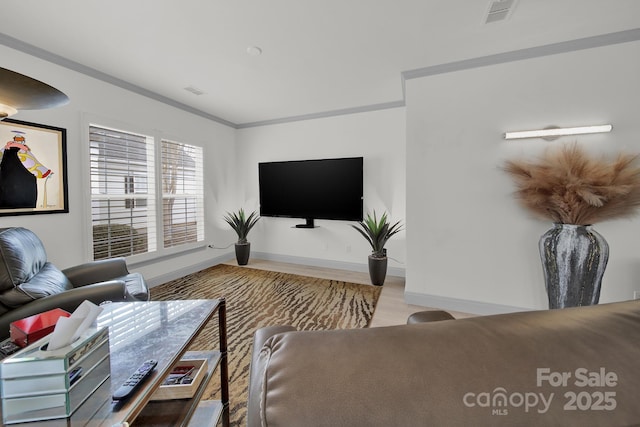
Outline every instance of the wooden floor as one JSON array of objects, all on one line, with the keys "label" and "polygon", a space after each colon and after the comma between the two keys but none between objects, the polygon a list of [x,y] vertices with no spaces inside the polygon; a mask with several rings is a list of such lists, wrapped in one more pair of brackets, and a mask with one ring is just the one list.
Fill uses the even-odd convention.
[{"label": "wooden floor", "polygon": [[[404,291],[405,281],[403,277],[387,276],[370,326],[374,327],[404,324],[410,314],[418,311],[438,309],[434,307],[425,307],[407,304],[404,299]],[[246,267],[301,275],[370,285],[369,275],[366,273],[309,266],[256,259],[251,259]],[[471,316],[467,313],[451,312],[454,317],[458,318]],[[235,259],[227,261],[228,265],[237,265]]]}]

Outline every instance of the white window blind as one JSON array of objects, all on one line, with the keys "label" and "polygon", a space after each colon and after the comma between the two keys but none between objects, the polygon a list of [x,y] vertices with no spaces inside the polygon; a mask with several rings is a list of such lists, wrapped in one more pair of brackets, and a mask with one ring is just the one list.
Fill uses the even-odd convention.
[{"label": "white window blind", "polygon": [[94,259],[102,259],[156,251],[156,224],[154,156],[154,141],[152,137],[92,125],[89,130],[90,150],[90,177]]},{"label": "white window blind", "polygon": [[171,141],[162,140],[162,173],[163,239],[165,248],[204,240],[204,203],[203,180],[203,151],[202,147]]}]

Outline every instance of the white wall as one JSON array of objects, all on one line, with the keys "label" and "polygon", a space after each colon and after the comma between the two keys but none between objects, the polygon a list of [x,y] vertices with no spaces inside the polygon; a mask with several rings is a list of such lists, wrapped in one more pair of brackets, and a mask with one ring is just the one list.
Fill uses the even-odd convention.
[{"label": "white wall", "polygon": [[[44,243],[51,261],[61,269],[89,260],[89,229],[84,216],[89,215],[87,194],[84,179],[83,169],[88,161],[83,145],[88,140],[83,129],[83,115],[88,114],[155,132],[160,131],[163,136],[184,142],[203,146],[205,154],[205,202],[208,215],[205,230],[208,240],[228,235],[228,230],[217,220],[223,213],[222,206],[234,202],[236,179],[233,165],[235,161],[235,130],[230,128],[48,62],[0,45],[0,56],[5,67],[43,81],[57,88],[69,96],[70,103],[62,107],[43,110],[22,111],[12,117],[19,120],[67,128],[67,153],[69,202],[70,212],[65,214],[29,215],[0,217],[0,227],[23,226],[34,231]],[[212,258],[221,255],[221,251],[203,249],[165,261],[135,266],[132,270],[141,271],[151,282],[155,278],[173,274],[191,266],[209,262]]]},{"label": "white wall", "polygon": [[[244,191],[240,196],[244,198],[244,208],[253,210],[259,208],[258,179],[258,162],[364,156],[364,210],[380,213],[387,210],[392,220],[405,220],[405,108],[395,108],[386,110],[287,123],[239,130],[237,137],[237,164],[244,183]],[[263,217],[248,237],[252,244],[252,251],[264,253],[275,259],[304,262],[320,265],[340,267],[363,270],[371,250],[367,242],[345,221],[316,220],[316,229],[297,229],[292,227],[305,221],[298,219]],[[403,274],[406,255],[404,230],[392,238],[387,245],[389,257],[389,274]]]},{"label": "white wall", "polygon": [[[515,307],[531,309],[548,307],[537,245],[539,237],[551,227],[551,223],[531,218],[512,198],[513,187],[509,178],[499,169],[505,159],[515,156],[536,156],[546,147],[576,140],[593,152],[640,151],[640,82],[640,42],[635,42],[455,72],[407,81],[407,226],[410,231],[407,237],[407,272],[406,295],[409,302],[438,305],[448,308],[479,312],[508,311]],[[632,299],[634,290],[640,290],[640,219],[614,221],[594,225],[610,244],[610,258],[603,282],[601,302]],[[502,138],[503,131],[535,129],[553,125],[563,126],[613,123],[613,133],[561,139],[555,142],[546,142],[540,139],[521,142],[505,142]]]},{"label": "white wall", "polygon": [[[258,208],[257,163],[266,161],[355,156],[365,157],[365,210],[389,211],[393,220],[406,220],[407,234],[401,233],[388,242],[391,274],[407,273],[406,297],[409,302],[479,312],[547,307],[537,245],[539,238],[552,224],[531,218],[511,197],[512,183],[498,168],[510,156],[537,154],[552,143],[537,140],[505,143],[500,135],[505,131],[559,125],[613,123],[612,134],[580,137],[579,142],[595,152],[640,151],[638,112],[640,108],[640,43],[635,42],[421,78],[406,81],[407,107],[245,129],[235,130],[0,45],[4,66],[47,82],[70,96],[71,103],[59,108],[19,112],[16,119],[67,128],[70,214],[0,217],[0,227],[24,226],[33,230],[43,239],[51,260],[61,268],[87,261],[89,236],[85,220],[88,204],[83,180],[82,117],[85,113],[162,132],[167,137],[205,146],[205,193],[207,242],[223,247],[233,243],[236,237],[222,219],[224,212],[242,206],[246,209]],[[370,247],[346,222],[317,220],[318,228],[310,230],[291,228],[301,220],[264,217],[250,235],[252,252],[281,259],[364,270]],[[610,243],[611,255],[603,283],[601,302],[629,299],[640,286],[636,280],[640,271],[640,223],[639,219],[614,221],[595,225]],[[233,248],[226,250],[205,249],[153,263],[133,265],[149,279],[165,278],[229,255]]]},{"label": "white wall", "polygon": [[[86,157],[84,127],[85,117],[104,118],[106,126],[116,122],[137,131],[161,132],[167,138],[205,146],[205,176],[206,242],[224,248],[235,241],[235,234],[223,220],[224,212],[243,206],[247,209],[258,208],[257,164],[262,161],[357,156],[365,156],[365,211],[389,212],[393,220],[405,220],[405,109],[401,108],[246,129],[238,131],[10,48],[0,46],[0,54],[6,67],[46,82],[67,94],[71,101],[68,105],[52,109],[19,112],[14,119],[67,128],[68,183],[70,212],[66,214],[0,217],[0,227],[23,226],[33,230],[44,242],[51,261],[61,268],[87,261],[90,255],[90,238],[86,218],[89,214],[84,172]],[[364,239],[345,222],[316,220],[318,228],[307,230],[291,228],[301,220],[276,218],[263,218],[250,235],[252,251],[258,255],[288,261],[364,270],[370,249]],[[132,270],[142,272],[152,284],[188,272],[192,266],[202,266],[232,256],[232,249],[208,249],[163,258],[156,262],[137,263],[135,257],[128,260]],[[405,235],[402,231],[387,244],[390,258],[389,274],[404,275],[405,249]]]}]

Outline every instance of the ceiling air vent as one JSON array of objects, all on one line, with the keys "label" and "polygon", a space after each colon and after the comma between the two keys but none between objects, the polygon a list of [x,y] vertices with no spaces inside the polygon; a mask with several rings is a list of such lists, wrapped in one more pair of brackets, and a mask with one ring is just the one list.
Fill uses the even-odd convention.
[{"label": "ceiling air vent", "polygon": [[186,87],[183,89],[195,95],[203,95],[205,92],[200,89],[197,88],[192,86],[188,86],[190,87]]},{"label": "ceiling air vent", "polygon": [[518,0],[498,0],[490,2],[486,18],[485,19],[485,23],[490,23],[504,20],[508,18],[513,10],[517,1]]}]

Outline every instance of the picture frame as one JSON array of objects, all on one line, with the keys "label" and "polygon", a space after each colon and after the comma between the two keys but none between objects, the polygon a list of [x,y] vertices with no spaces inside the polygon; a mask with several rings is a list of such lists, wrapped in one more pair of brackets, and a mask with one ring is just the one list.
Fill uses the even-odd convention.
[{"label": "picture frame", "polygon": [[66,143],[66,129],[52,126],[11,119],[5,119],[0,122],[0,216],[63,213],[69,213],[68,198]]}]

